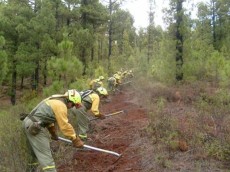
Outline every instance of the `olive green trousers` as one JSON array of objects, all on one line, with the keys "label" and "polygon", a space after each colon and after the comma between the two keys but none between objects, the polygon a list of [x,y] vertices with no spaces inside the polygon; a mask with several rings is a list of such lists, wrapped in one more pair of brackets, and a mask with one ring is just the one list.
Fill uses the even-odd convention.
[{"label": "olive green trousers", "polygon": [[[31,149],[31,156],[33,156],[32,160],[33,159],[37,159],[41,166],[44,172],[56,172],[56,170],[54,160],[51,153],[50,142],[50,137],[48,131],[47,132],[46,128],[41,128],[41,131],[36,135],[35,136],[30,134],[28,130],[29,127],[33,122],[30,118],[26,117],[23,122],[23,128],[25,133],[28,140],[28,148]],[[32,163],[34,163],[33,161]]]}]

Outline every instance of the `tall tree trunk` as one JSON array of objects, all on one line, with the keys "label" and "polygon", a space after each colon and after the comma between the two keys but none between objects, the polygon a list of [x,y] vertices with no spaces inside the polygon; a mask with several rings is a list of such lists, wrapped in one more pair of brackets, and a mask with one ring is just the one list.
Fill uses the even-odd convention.
[{"label": "tall tree trunk", "polygon": [[183,35],[181,31],[182,29],[183,16],[182,5],[184,0],[179,0],[177,1],[176,12],[177,12],[176,19],[176,50],[177,50],[176,55],[176,80],[179,81],[183,80],[183,73],[182,69],[183,63]]},{"label": "tall tree trunk", "polygon": [[47,84],[47,59],[45,59],[44,67],[43,76],[44,79],[43,84],[45,87]]},{"label": "tall tree trunk", "polygon": [[[81,55],[82,61],[84,67],[83,68],[83,73],[81,74],[85,75],[86,73],[86,64],[87,66],[86,61],[86,49],[84,46],[81,51]],[[86,29],[87,27],[87,15],[84,11],[82,14],[82,25],[83,29]],[[86,0],[82,0],[81,4],[84,6],[87,6],[88,5],[88,1]]]},{"label": "tall tree trunk", "polygon": [[216,49],[217,49],[217,45],[216,34],[216,9],[215,4],[216,6],[215,0],[212,0],[212,22],[213,28],[212,26],[213,30],[212,32],[213,34],[213,44],[215,48]]},{"label": "tall tree trunk", "polygon": [[147,60],[148,64],[150,60],[150,58],[152,58],[153,54],[153,35],[154,19],[154,13],[153,8],[155,4],[155,1],[151,0],[149,0],[150,8],[149,16],[149,20],[148,35],[148,47]]},{"label": "tall tree trunk", "polygon": [[109,29],[108,34],[109,32],[109,47],[108,52],[109,50],[108,55],[108,70],[110,73],[110,67],[111,63],[110,65],[111,61],[110,60],[112,52],[112,0],[109,0],[109,13],[110,17],[109,24]]}]

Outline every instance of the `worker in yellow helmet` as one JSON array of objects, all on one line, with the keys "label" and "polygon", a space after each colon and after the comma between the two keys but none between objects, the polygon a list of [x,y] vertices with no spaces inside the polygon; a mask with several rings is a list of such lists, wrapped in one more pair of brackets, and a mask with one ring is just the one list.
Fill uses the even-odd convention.
[{"label": "worker in yellow helmet", "polygon": [[103,87],[103,84],[104,76],[99,76],[99,78],[91,80],[89,85],[89,89],[95,90],[99,87]]},{"label": "worker in yellow helmet", "polygon": [[134,77],[133,70],[129,70],[127,74],[127,78],[131,79],[132,78]]},{"label": "worker in yellow helmet", "polygon": [[[81,104],[81,97],[80,93],[75,90],[69,90],[63,95],[54,95],[42,101],[32,110],[28,116],[23,119],[23,129],[28,141],[28,145],[31,150],[32,154],[32,161],[30,164],[36,163],[34,161],[38,160],[44,172],[56,172],[55,163],[51,153],[50,144],[50,138],[47,132],[49,131],[52,140],[58,140],[56,128],[58,126],[63,135],[72,141],[73,146],[78,148],[82,148],[84,144],[75,132],[74,128],[72,126],[68,121],[67,109],[74,107],[78,108]],[[30,166],[27,167],[31,169],[26,169],[29,171],[34,168]]]},{"label": "worker in yellow helmet", "polygon": [[109,77],[107,81],[108,85],[108,91],[113,92],[115,91],[116,83],[116,78],[112,76],[110,77]]},{"label": "worker in yellow helmet", "polygon": [[121,83],[121,75],[120,77],[119,72],[116,72],[112,77],[108,78],[107,83],[108,81],[108,87],[109,91],[113,91],[114,92],[118,87]]},{"label": "worker in yellow helmet", "polygon": [[[75,121],[76,123],[76,127],[78,131],[79,135],[80,138],[86,140],[87,138],[87,133],[89,130],[90,119],[92,115],[101,119],[103,119],[106,117],[99,111],[99,107],[101,99],[107,98],[108,94],[107,90],[103,87],[98,87],[95,91],[91,90],[88,90],[80,92],[82,97],[82,107],[77,109],[75,108],[70,109],[72,115],[77,118],[76,119]],[[90,113],[92,114],[91,116]]]},{"label": "worker in yellow helmet", "polygon": [[122,84],[121,83],[121,73],[119,72],[113,75],[113,76],[116,80],[116,85]]}]

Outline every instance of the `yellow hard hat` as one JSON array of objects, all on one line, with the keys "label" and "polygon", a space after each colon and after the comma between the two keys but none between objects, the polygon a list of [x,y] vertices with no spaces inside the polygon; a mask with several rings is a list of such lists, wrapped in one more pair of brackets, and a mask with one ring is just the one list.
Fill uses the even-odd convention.
[{"label": "yellow hard hat", "polygon": [[74,103],[75,104],[81,104],[81,96],[79,92],[73,89],[71,90],[69,90],[64,94],[68,96],[68,100]]},{"label": "yellow hard hat", "polygon": [[99,87],[95,90],[100,94],[105,96],[109,95],[108,94],[107,90],[103,87]]},{"label": "yellow hard hat", "polygon": [[99,80],[104,80],[104,76],[99,76]]},{"label": "yellow hard hat", "polygon": [[120,76],[118,74],[114,74],[113,77],[117,79],[120,79]]}]

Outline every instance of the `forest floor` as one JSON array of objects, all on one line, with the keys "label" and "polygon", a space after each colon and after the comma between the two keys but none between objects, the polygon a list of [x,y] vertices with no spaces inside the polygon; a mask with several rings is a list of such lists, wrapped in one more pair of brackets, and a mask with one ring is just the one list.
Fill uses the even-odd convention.
[{"label": "forest floor", "polygon": [[[185,172],[201,171],[208,172],[225,172],[229,171],[230,167],[222,162],[218,160],[208,157],[206,153],[202,151],[199,147],[189,146],[189,141],[180,147],[174,150],[166,148],[162,148],[160,141],[157,145],[152,134],[148,132],[149,126],[151,122],[149,115],[151,113],[151,109],[156,108],[154,100],[153,98],[149,108],[146,102],[144,102],[145,96],[147,101],[152,95],[156,96],[160,94],[160,90],[151,90],[148,95],[137,96],[135,90],[125,88],[122,91],[110,96],[111,102],[102,105],[101,110],[104,114],[122,110],[126,110],[126,113],[112,116],[105,119],[92,121],[93,131],[89,135],[90,140],[88,140],[85,144],[96,147],[116,152],[123,155],[119,158],[110,154],[101,152],[86,150],[78,150],[71,148],[65,152],[65,160],[57,161],[58,172],[141,172],[178,172],[176,171]],[[167,106],[163,109],[163,114],[169,114],[181,121],[181,130],[187,130],[191,134],[194,130],[193,125],[187,126],[188,122],[185,115],[194,116],[198,113],[191,102],[196,99],[198,93],[194,92],[189,86],[188,90],[179,90],[183,98],[178,100],[177,93],[171,87],[170,90],[171,94],[163,91],[168,101]],[[164,121],[160,121],[163,123],[161,130],[164,130]],[[189,138],[191,136],[185,136]]]},{"label": "forest floor", "polygon": [[148,120],[147,115],[145,110],[141,107],[139,102],[132,91],[123,91],[110,96],[111,102],[102,105],[101,110],[104,114],[124,110],[125,113],[118,114],[107,118],[103,120],[98,120],[92,121],[92,125],[94,130],[89,136],[90,140],[85,143],[88,145],[93,146],[122,154],[123,155],[119,158],[116,156],[106,153],[94,151],[84,150],[80,150],[75,152],[67,163],[59,165],[58,172],[76,171],[77,172],[122,172],[127,171],[131,172],[146,171],[150,171],[151,165],[151,145],[148,140],[147,136],[144,131],[148,124]]},{"label": "forest floor", "polygon": [[[211,95],[216,92],[216,89],[202,85],[202,89],[197,85],[190,85],[179,88],[171,88],[155,86],[140,82],[140,88],[143,84],[146,89],[140,89],[134,88],[134,86],[123,88],[121,92],[117,92],[109,97],[111,101],[107,103],[102,103],[100,109],[103,114],[107,114],[118,111],[124,110],[125,113],[118,114],[107,118],[103,120],[95,120],[91,122],[92,131],[88,134],[89,138],[85,144],[99,148],[112,151],[122,155],[121,157],[102,152],[80,149],[76,149],[66,143],[59,141],[53,141],[51,145],[53,151],[58,172],[179,172],[230,172],[230,163],[221,161],[217,159],[210,157],[202,144],[196,140],[197,133],[202,134],[200,130],[206,122],[213,122],[213,119],[199,117],[200,112],[194,104],[200,96],[202,90],[207,89],[207,93]],[[173,139],[174,131],[178,131],[184,134],[184,140],[185,145],[175,147],[174,142],[169,142]],[[164,142],[156,140],[157,134],[152,131],[156,127],[159,133],[165,132],[170,136],[164,138]],[[163,97],[166,102],[161,112],[157,112],[157,108],[161,105],[157,100],[161,100],[160,97]],[[211,134],[217,129],[213,125],[209,125],[211,139],[215,139],[215,135]],[[2,104],[9,104],[9,99],[2,99]],[[211,144],[213,140],[209,140],[203,144]],[[160,115],[153,118],[151,114]]]}]

